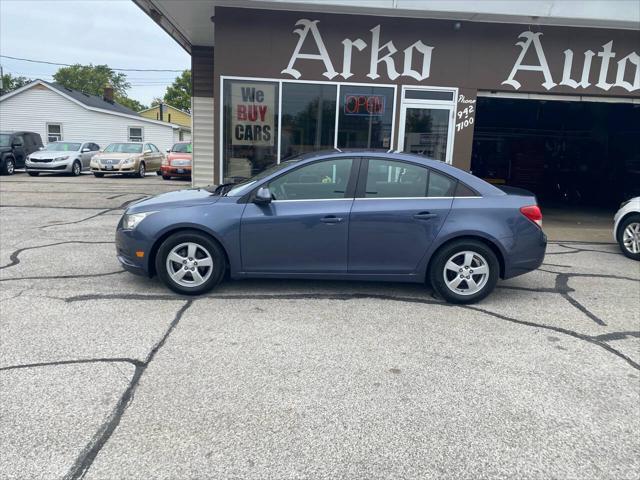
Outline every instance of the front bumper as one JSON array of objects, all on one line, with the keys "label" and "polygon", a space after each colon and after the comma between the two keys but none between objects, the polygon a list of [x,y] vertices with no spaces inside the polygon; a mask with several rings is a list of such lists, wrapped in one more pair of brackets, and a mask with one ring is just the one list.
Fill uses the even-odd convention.
[{"label": "front bumper", "polygon": [[[148,267],[148,263],[151,247],[150,243],[141,238],[137,238],[135,231],[127,230],[122,229],[122,218],[116,230],[116,255],[118,260],[125,270],[138,275],[149,276],[150,274]],[[135,254],[139,251],[144,252],[142,259]]]},{"label": "front bumper", "polygon": [[74,160],[69,160],[45,162],[38,162],[30,160],[25,161],[25,167],[26,171],[49,172],[71,172]]},{"label": "front bumper", "polygon": [[162,175],[164,176],[187,177],[191,177],[191,172],[192,166],[173,166],[171,165],[167,166],[163,165],[160,170]]},{"label": "front bumper", "polygon": [[92,163],[90,166],[92,173],[115,174],[119,174],[134,173],[138,170],[135,163],[133,164],[129,164],[111,165],[107,166],[100,164]]}]

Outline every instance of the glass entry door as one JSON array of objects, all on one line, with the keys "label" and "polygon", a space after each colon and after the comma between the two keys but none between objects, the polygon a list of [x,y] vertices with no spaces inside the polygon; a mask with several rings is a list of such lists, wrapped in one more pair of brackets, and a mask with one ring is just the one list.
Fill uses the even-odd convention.
[{"label": "glass entry door", "polygon": [[453,132],[453,119],[454,111],[453,106],[439,104],[409,103],[404,103],[401,109],[399,139],[399,150],[404,152],[422,154],[436,160],[451,163]]}]

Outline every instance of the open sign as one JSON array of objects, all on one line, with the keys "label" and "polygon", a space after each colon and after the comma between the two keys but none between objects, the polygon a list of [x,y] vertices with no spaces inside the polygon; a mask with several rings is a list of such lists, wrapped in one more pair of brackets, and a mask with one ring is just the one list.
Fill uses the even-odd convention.
[{"label": "open sign", "polygon": [[377,116],[384,115],[385,111],[385,96],[379,95],[351,95],[349,94],[344,96],[344,115],[363,115],[368,116],[375,115]]}]

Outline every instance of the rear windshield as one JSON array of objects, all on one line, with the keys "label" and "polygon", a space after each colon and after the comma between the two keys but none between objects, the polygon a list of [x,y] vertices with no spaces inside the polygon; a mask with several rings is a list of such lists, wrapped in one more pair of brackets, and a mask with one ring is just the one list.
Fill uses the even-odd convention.
[{"label": "rear windshield", "polygon": [[171,150],[172,152],[181,153],[192,153],[192,145],[189,143],[178,143],[174,144]]},{"label": "rear windshield", "polygon": [[142,153],[142,144],[124,143],[114,143],[109,145],[105,148],[104,152],[115,153]]},{"label": "rear windshield", "polygon": [[78,151],[81,145],[80,143],[60,142],[55,142],[47,145],[46,150],[53,151]]}]

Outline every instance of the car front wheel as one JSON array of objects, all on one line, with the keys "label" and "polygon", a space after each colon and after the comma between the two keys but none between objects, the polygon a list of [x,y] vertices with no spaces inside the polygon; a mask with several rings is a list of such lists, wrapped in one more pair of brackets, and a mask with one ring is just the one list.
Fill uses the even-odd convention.
[{"label": "car front wheel", "polygon": [[160,278],[169,288],[178,293],[193,295],[201,294],[211,290],[222,280],[226,267],[225,255],[222,249],[214,240],[203,234],[196,232],[179,232],[172,235],[163,242],[158,251],[155,261],[156,272]]},{"label": "car front wheel", "polygon": [[72,166],[72,170],[71,172],[73,176],[80,176],[81,174],[81,166],[80,162],[76,161],[75,161]]},{"label": "car front wheel", "polygon": [[620,226],[618,232],[619,232],[617,236],[619,245],[624,255],[635,260],[640,260],[640,215],[632,215],[623,221]]},{"label": "car front wheel", "polygon": [[480,241],[472,240],[459,240],[447,245],[434,254],[431,264],[429,274],[431,285],[438,294],[449,303],[462,304],[468,304],[480,301],[492,292],[497,282],[499,275],[499,263],[493,251]]},{"label": "car front wheel", "polygon": [[1,173],[7,175],[13,175],[15,171],[15,164],[13,159],[11,158],[7,158],[9,159],[6,159]]},{"label": "car front wheel", "polygon": [[137,174],[138,177],[140,178],[144,178],[146,174],[145,164],[144,162],[140,162],[139,168]]}]

